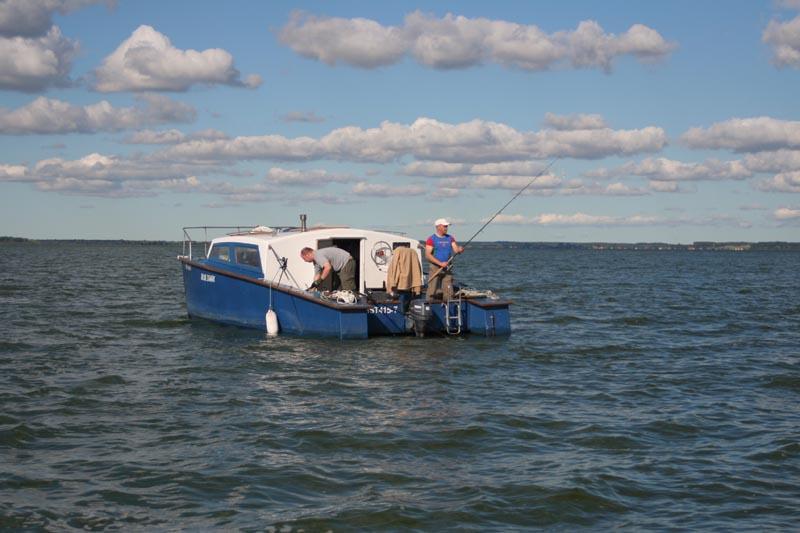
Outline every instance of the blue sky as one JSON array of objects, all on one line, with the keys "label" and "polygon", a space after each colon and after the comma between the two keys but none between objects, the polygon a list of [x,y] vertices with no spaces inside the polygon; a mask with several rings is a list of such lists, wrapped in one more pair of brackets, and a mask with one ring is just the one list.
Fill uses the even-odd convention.
[{"label": "blue sky", "polygon": [[455,237],[466,242],[519,191],[523,191],[475,240],[662,242],[800,240],[800,0],[559,1],[348,2],[84,0],[0,0],[0,235],[40,238],[180,239],[183,225],[296,225],[304,212],[312,225],[344,225],[394,230],[425,239],[437,218],[449,217]]}]

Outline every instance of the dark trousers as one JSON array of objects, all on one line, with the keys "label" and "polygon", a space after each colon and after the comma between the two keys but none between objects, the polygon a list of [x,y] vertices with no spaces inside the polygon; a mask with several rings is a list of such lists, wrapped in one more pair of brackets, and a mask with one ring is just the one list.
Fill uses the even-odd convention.
[{"label": "dark trousers", "polygon": [[322,282],[319,289],[325,291],[340,290],[347,290],[356,291],[355,276],[355,269],[356,265],[355,260],[351,257],[340,271],[331,270],[330,274]]}]

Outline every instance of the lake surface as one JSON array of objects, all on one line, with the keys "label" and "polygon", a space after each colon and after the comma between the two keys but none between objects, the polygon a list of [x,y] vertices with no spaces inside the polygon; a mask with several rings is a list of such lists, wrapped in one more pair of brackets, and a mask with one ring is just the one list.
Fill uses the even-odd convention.
[{"label": "lake surface", "polygon": [[351,342],[276,336],[186,318],[177,246],[43,244],[0,246],[0,530],[9,531],[560,531],[797,531],[800,520],[800,254],[789,252],[657,252],[470,249],[457,260],[456,277],[514,300],[510,338],[383,338]]}]

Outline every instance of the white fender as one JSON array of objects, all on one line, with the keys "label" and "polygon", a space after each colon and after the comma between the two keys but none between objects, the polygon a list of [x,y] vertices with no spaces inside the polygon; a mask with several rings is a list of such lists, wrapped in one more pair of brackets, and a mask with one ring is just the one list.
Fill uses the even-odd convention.
[{"label": "white fender", "polygon": [[277,315],[274,310],[270,309],[266,314],[266,329],[268,335],[277,335],[279,331],[279,327]]}]

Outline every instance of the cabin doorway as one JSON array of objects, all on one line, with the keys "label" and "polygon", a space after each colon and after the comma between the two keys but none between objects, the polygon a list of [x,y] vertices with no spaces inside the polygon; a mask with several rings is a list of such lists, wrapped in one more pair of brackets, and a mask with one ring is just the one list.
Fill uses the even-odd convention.
[{"label": "cabin doorway", "polygon": [[318,249],[334,246],[346,251],[352,256],[356,263],[355,276],[355,283],[357,288],[361,287],[361,248],[360,244],[362,239],[356,238],[335,238],[331,239],[318,240],[317,245]]}]

